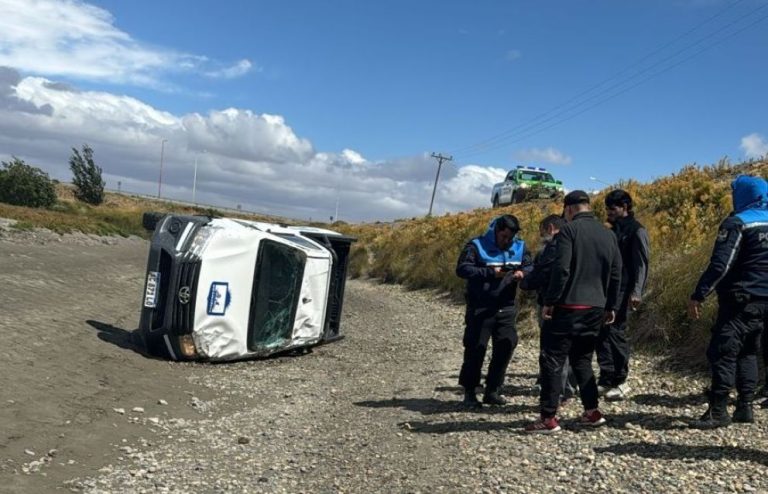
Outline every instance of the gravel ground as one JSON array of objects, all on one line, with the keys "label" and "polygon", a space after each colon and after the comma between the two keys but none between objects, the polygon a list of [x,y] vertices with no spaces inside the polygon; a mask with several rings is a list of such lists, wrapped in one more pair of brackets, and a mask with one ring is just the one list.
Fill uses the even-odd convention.
[{"label": "gravel ground", "polygon": [[575,402],[562,411],[564,431],[554,436],[529,436],[520,429],[537,415],[537,399],[528,393],[537,369],[535,340],[523,340],[509,369],[506,392],[511,398],[509,405],[464,412],[456,405],[461,397],[456,382],[461,357],[462,309],[431,294],[360,281],[349,281],[343,323],[346,340],[317,348],[311,354],[220,365],[178,364],[191,366],[190,382],[211,390],[209,402],[193,398],[190,405],[197,411],[197,418],[132,418],[146,428],[146,435],[136,442],[114,442],[120,459],[89,476],[66,483],[75,492],[432,492],[768,492],[767,412],[757,411],[757,425],[736,425],[716,431],[689,430],[686,423],[703,411],[704,376],[691,377],[659,371],[661,359],[641,354],[634,359],[631,375],[632,398],[624,402],[601,404],[610,422],[600,429],[579,430],[572,425],[582,410]]}]

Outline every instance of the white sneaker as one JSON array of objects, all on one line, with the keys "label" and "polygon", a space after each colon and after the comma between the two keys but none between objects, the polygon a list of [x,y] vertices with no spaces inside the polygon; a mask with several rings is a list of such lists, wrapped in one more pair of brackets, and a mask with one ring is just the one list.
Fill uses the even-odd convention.
[{"label": "white sneaker", "polygon": [[600,385],[597,386],[598,392],[598,396],[603,397],[610,388],[606,386]]},{"label": "white sneaker", "polygon": [[606,391],[605,396],[606,400],[611,401],[621,401],[627,398],[630,388],[626,383],[610,389]]}]

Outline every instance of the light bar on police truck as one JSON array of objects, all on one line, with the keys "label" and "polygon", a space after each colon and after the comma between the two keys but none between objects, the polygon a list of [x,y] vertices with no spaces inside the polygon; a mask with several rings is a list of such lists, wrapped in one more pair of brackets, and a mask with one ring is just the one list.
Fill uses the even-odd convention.
[{"label": "light bar on police truck", "polygon": [[520,169],[528,170],[533,171],[539,171],[546,172],[546,169],[541,167],[533,167],[521,165],[518,165],[517,168]]}]

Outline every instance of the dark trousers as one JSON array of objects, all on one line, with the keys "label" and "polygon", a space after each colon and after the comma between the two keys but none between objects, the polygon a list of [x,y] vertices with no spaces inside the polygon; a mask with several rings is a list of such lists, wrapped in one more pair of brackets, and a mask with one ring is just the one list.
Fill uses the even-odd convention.
[{"label": "dark trousers", "polygon": [[627,335],[628,300],[625,300],[617,312],[614,323],[602,326],[597,340],[597,359],[600,370],[598,384],[607,387],[615,387],[625,382],[628,376],[629,369],[630,347]]},{"label": "dark trousers", "polygon": [[541,416],[546,418],[555,416],[559,405],[562,386],[561,378],[566,358],[568,358],[580,390],[581,401],[586,410],[598,408],[598,395],[597,386],[592,367],[592,361],[595,351],[598,334],[604,319],[604,309],[598,308],[579,310],[567,309],[556,307],[551,320],[545,322],[542,333],[542,345],[539,361],[542,386],[540,398]]},{"label": "dark trousers", "polygon": [[765,373],[765,388],[763,389],[768,389],[768,331],[767,326],[763,328],[761,342],[762,351],[763,365]]},{"label": "dark trousers", "polygon": [[464,348],[464,358],[459,377],[459,384],[469,391],[473,391],[480,384],[481,372],[489,341],[492,341],[492,354],[486,378],[486,392],[499,391],[503,383],[507,367],[518,342],[518,338],[515,321],[516,317],[516,311],[514,307],[499,309],[478,309],[468,308],[465,318],[466,326],[463,340]]},{"label": "dark trousers", "polygon": [[740,401],[751,402],[754,398],[758,377],[757,355],[759,350],[760,339],[768,318],[768,302],[760,302],[741,304],[720,300],[717,319],[713,329],[707,355],[712,373],[712,382],[711,391],[713,399],[726,397],[735,384]]},{"label": "dark trousers", "polygon": [[[563,369],[562,378],[561,399],[569,399],[574,396],[575,396],[578,390],[578,383],[575,375],[567,357],[566,358]],[[540,352],[543,347],[542,342],[544,321],[541,316],[542,307],[538,305],[537,312],[537,316],[540,333]],[[541,373],[537,377],[535,384],[541,386],[542,382]]]}]

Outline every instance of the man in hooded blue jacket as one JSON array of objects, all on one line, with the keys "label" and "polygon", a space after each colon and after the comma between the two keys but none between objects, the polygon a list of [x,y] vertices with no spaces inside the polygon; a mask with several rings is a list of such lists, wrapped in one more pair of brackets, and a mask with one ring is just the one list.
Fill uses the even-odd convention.
[{"label": "man in hooded blue jacket", "polygon": [[461,253],[457,263],[456,274],[466,280],[466,300],[467,304],[465,318],[466,327],[463,339],[464,349],[464,358],[458,382],[465,390],[464,405],[474,409],[482,406],[475,395],[475,389],[480,383],[481,371],[488,343],[492,338],[492,354],[486,379],[483,402],[492,405],[502,405],[506,403],[501,390],[507,367],[517,343],[515,299],[518,281],[532,269],[532,260],[523,240],[517,237],[520,227],[517,218],[511,215],[502,215],[493,220],[485,233],[467,243]]},{"label": "man in hooded blue jacket", "polygon": [[707,354],[712,373],[712,382],[709,392],[709,407],[700,419],[692,423],[691,427],[708,429],[727,426],[732,422],[727,410],[729,393],[735,384],[738,394],[737,406],[733,414],[733,422],[749,423],[754,422],[752,405],[758,380],[757,356],[760,337],[768,317],[768,210],[764,207],[768,196],[768,183],[760,177],[739,176],[732,183],[733,211],[720,225],[710,262],[689,299],[688,314],[694,320],[700,318],[702,301],[715,290],[718,298],[718,313]]}]

